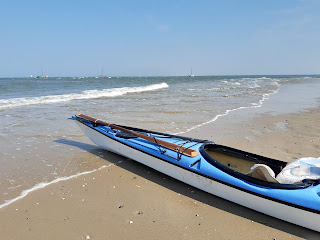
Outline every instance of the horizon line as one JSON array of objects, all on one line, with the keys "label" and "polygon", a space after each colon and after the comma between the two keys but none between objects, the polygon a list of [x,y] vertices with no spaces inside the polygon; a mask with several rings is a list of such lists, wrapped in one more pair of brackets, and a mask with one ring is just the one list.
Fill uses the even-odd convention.
[{"label": "horizon line", "polygon": [[[228,76],[320,76],[320,73],[314,74],[309,73],[307,74],[218,74],[206,75],[208,74],[202,75],[195,75],[194,77],[211,77]],[[190,76],[186,75],[131,75],[125,76],[117,75],[119,76],[113,75],[109,75],[111,76],[100,77],[100,78],[126,78],[126,77],[130,78],[134,78],[153,77],[188,77]],[[49,76],[46,78],[99,78],[99,77],[100,76]],[[20,78],[37,79],[37,77],[33,77],[29,76],[30,77],[0,77],[0,79],[11,78]],[[189,78],[194,78],[192,77],[191,77]]]}]

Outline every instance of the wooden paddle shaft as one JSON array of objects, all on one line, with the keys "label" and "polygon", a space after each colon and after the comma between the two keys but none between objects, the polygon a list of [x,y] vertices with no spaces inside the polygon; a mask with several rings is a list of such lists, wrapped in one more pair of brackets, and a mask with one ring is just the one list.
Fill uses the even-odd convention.
[{"label": "wooden paddle shaft", "polygon": [[198,155],[199,153],[198,151],[175,144],[158,139],[133,131],[127,129],[113,124],[110,124],[106,122],[83,114],[78,114],[77,117],[87,120],[91,122],[107,126],[114,129],[118,129],[119,130],[136,136],[144,139],[151,142],[168,149],[179,152],[180,153],[187,156],[194,157]]}]

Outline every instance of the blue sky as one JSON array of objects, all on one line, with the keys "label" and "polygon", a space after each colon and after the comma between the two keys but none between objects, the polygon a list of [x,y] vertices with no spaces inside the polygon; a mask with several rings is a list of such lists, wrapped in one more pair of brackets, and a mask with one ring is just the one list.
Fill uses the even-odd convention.
[{"label": "blue sky", "polygon": [[130,1],[64,0],[46,1],[0,0],[0,77],[23,77],[43,73],[50,76],[93,76],[101,74],[102,67],[105,75],[116,76],[151,76],[188,75],[192,66],[194,75],[255,74],[320,74],[320,0],[273,0],[263,1],[259,0],[163,1],[142,0]]}]

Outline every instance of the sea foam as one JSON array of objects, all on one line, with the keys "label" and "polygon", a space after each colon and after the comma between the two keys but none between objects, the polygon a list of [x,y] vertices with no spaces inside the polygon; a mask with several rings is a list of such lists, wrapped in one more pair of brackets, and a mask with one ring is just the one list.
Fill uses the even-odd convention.
[{"label": "sea foam", "polygon": [[63,102],[75,100],[103,98],[121,96],[130,93],[136,93],[148,91],[152,91],[160,89],[169,87],[167,83],[161,83],[155,84],[145,86],[137,87],[128,87],[116,88],[97,90],[87,90],[80,93],[71,93],[59,95],[52,95],[36,97],[15,98],[5,99],[0,99],[0,109],[4,109],[24,106],[42,104],[50,104]]},{"label": "sea foam", "polygon": [[30,193],[38,189],[44,188],[45,187],[49,185],[57,183],[61,181],[65,181],[70,179],[79,177],[80,176],[92,173],[111,166],[116,165],[122,162],[123,161],[118,161],[118,162],[114,164],[104,165],[97,169],[92,170],[79,173],[70,176],[60,177],[55,179],[49,182],[42,182],[35,185],[32,188],[22,191],[20,195],[10,200],[4,200],[6,201],[2,204],[0,204],[0,209],[11,204],[12,203],[25,197]]},{"label": "sea foam", "polygon": [[190,128],[184,131],[173,133],[171,134],[183,134],[191,131],[195,129],[199,128],[203,126],[211,123],[214,122],[220,118],[226,116],[231,112],[232,112],[244,109],[255,108],[261,108],[265,100],[269,99],[269,96],[278,92],[280,85],[277,83],[274,84],[278,86],[278,88],[274,91],[270,93],[264,94],[263,94],[261,99],[256,103],[251,103],[251,105],[249,106],[242,106],[237,108],[231,109],[226,110],[224,113],[216,115],[214,118],[209,120],[209,121],[193,126]]}]

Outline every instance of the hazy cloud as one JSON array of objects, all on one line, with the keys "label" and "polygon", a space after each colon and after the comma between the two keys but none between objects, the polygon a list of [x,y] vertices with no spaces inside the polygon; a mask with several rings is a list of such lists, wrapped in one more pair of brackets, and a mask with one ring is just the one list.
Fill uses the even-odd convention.
[{"label": "hazy cloud", "polygon": [[169,30],[169,26],[167,25],[161,25],[157,26],[157,31],[160,32],[168,32]]}]

